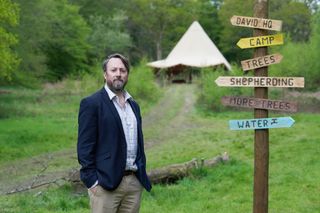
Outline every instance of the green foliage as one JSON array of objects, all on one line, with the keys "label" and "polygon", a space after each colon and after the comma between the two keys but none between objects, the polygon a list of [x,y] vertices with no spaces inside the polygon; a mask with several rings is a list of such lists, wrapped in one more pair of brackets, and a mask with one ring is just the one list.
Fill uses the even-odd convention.
[{"label": "green foliage", "polygon": [[151,105],[157,101],[161,95],[161,90],[159,86],[155,83],[154,79],[154,75],[151,68],[150,68],[146,66],[148,60],[144,59],[137,65],[130,70],[128,83],[126,88],[133,97],[133,98],[137,100],[139,104],[147,105]]},{"label": "green foliage", "polygon": [[135,55],[141,56],[146,55],[150,56],[153,58],[162,59],[172,48],[188,27],[197,16],[197,10],[198,6],[197,1],[187,0],[183,1],[167,0],[158,1],[160,0],[133,0],[127,5],[126,9],[128,16],[128,21],[129,31],[133,39],[134,43],[138,49],[133,49]]},{"label": "green foliage", "polygon": [[[230,23],[230,18],[234,15],[249,16],[253,16],[254,4],[253,0],[244,1],[238,0],[224,0],[219,11],[219,20],[221,20],[222,28],[220,42],[220,46],[226,58],[232,61],[239,62],[242,60],[247,59],[252,57],[252,50],[242,50],[236,46],[236,44],[240,38],[251,37],[253,34],[253,29],[233,26]],[[308,41],[311,29],[310,22],[311,24],[311,12],[308,8],[305,3],[298,1],[285,0],[281,1],[269,1],[269,10],[270,18],[281,20],[283,21],[283,31],[287,34],[291,36],[293,42]]]},{"label": "green foliage", "polygon": [[19,4],[21,13],[20,14],[20,22],[19,26],[14,30],[19,37],[19,45],[16,45],[15,50],[21,59],[21,62],[17,70],[14,74],[13,78],[13,82],[16,84],[31,87],[33,87],[38,84],[42,83],[41,79],[44,79],[44,75],[49,71],[45,63],[46,61],[46,56],[43,52],[41,48],[43,44],[47,42],[50,36],[48,22],[46,15],[48,8],[44,8],[43,0],[37,0],[29,1],[19,0],[15,0],[16,3]]},{"label": "green foliage", "polygon": [[222,0],[217,0],[213,1],[209,0],[199,0],[199,22],[213,42],[214,42],[217,47],[220,47],[220,43],[222,27],[221,21],[218,15],[219,8],[222,4]]},{"label": "green foliage", "polygon": [[42,79],[51,81],[60,80],[71,73],[77,73],[88,69],[87,52],[90,46],[88,45],[87,40],[90,30],[87,24],[82,17],[78,14],[79,9],[77,6],[69,4],[66,0],[61,0],[57,1],[53,0],[37,0],[31,1],[15,0],[21,6],[21,23],[17,30],[20,40],[20,42],[16,49],[17,52],[22,59],[16,79],[20,84],[26,76],[35,78],[38,81]]},{"label": "green foliage", "polygon": [[250,88],[221,87],[216,85],[215,80],[220,76],[243,76],[243,71],[238,67],[233,65],[233,70],[228,73],[221,69],[214,70],[208,68],[201,70],[201,76],[199,82],[200,93],[198,99],[198,103],[199,107],[206,111],[223,111],[227,109],[226,107],[221,104],[221,100],[222,96],[235,96],[246,95],[250,94]]},{"label": "green foliage", "polygon": [[73,4],[77,4],[80,8],[80,9],[79,13],[87,20],[89,20],[91,16],[102,16],[107,18],[105,19],[108,19],[115,15],[119,9],[123,8],[123,6],[130,3],[130,0],[120,0],[122,1],[114,0],[93,0],[95,1],[89,0],[68,0]]},{"label": "green foliage", "polygon": [[275,10],[270,12],[271,13],[270,17],[283,21],[283,25],[282,30],[291,37],[293,42],[308,41],[310,36],[311,28],[311,12],[307,6],[307,5],[302,2],[294,1],[277,1],[279,5],[278,6]]},{"label": "green foliage", "polygon": [[298,77],[300,76],[305,78],[305,89],[310,90],[317,90],[319,87],[320,79],[320,75],[319,71],[320,67],[319,54],[320,42],[320,38],[319,34],[320,32],[319,28],[320,22],[320,15],[319,11],[317,14],[314,14],[312,25],[314,29],[310,38],[310,41],[302,43],[294,43],[287,39],[284,46],[280,47],[277,49],[284,57],[280,64],[275,65],[270,67],[270,72],[274,76],[289,76]]},{"label": "green foliage", "polygon": [[230,23],[230,18],[234,15],[249,16],[253,16],[253,5],[254,1],[252,0],[243,1],[239,0],[224,0],[222,5],[218,13],[222,24],[223,28],[221,32],[220,43],[221,50],[226,58],[230,61],[235,61],[239,63],[241,59],[242,60],[250,58],[252,55],[252,50],[241,50],[236,44],[240,38],[251,37],[252,35],[252,29],[248,28],[238,27],[232,26]]},{"label": "green foliage", "polygon": [[49,74],[49,78],[53,80],[60,80],[69,73],[78,73],[85,70],[88,70],[87,61],[87,52],[89,48],[87,41],[90,29],[84,19],[78,13],[79,8],[76,6],[68,4],[67,0],[53,1],[45,1],[44,7],[49,9],[46,18],[51,21],[48,24],[50,32],[50,38],[47,42],[43,44],[43,50],[47,57],[46,63],[50,71]]},{"label": "green foliage", "polygon": [[8,32],[8,26],[15,26],[18,24],[19,14],[19,8],[17,4],[11,2],[11,0],[0,0],[0,41],[1,39],[0,48],[0,81],[10,81],[12,77],[13,73],[19,64],[19,60],[16,54],[12,50],[13,45],[17,44],[18,40],[16,36],[10,32]]},{"label": "green foliage", "polygon": [[[68,75],[82,76],[84,72],[88,72],[106,55],[112,52],[121,52],[128,55],[132,64],[138,64],[142,57],[153,59],[164,59],[194,20],[198,20],[208,34],[229,61],[239,62],[252,57],[252,50],[242,50],[235,45],[240,38],[252,36],[252,29],[232,26],[229,21],[232,15],[253,16],[254,1],[224,0],[127,0],[120,1],[112,0],[35,0],[31,1],[19,0],[13,0],[14,4],[7,0],[1,0],[0,30],[1,42],[0,54],[1,82],[10,80],[14,83],[34,88],[44,82],[61,80]],[[311,30],[311,14],[315,14],[318,6],[315,0],[296,1],[292,0],[269,1],[270,18],[283,20],[283,29],[291,38],[293,42],[308,41]],[[14,27],[14,23],[18,21],[17,12],[19,7],[21,11],[19,26]]]},{"label": "green foliage", "polygon": [[90,58],[100,60],[107,55],[114,52],[119,52],[128,55],[128,51],[132,44],[132,42],[129,34],[125,32],[123,25],[126,20],[125,13],[120,11],[112,17],[107,18],[104,16],[99,16],[91,15],[89,19],[89,23],[92,28],[92,32],[87,40],[92,47],[90,51]]}]

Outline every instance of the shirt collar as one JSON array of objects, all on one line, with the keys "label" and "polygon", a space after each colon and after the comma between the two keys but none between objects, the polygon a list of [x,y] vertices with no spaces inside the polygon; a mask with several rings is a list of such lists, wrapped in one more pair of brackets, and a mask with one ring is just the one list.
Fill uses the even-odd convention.
[{"label": "shirt collar", "polygon": [[[107,92],[110,99],[111,100],[115,98],[116,96],[116,94],[112,91],[110,89],[107,85],[106,83],[104,87],[106,91]],[[131,98],[133,97],[125,90],[124,89],[125,101],[126,101]]]}]

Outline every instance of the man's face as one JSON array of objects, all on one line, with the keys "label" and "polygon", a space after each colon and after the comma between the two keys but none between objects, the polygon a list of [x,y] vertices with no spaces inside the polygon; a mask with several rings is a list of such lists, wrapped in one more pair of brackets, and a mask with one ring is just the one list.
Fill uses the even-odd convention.
[{"label": "man's face", "polygon": [[104,73],[104,77],[109,88],[115,93],[121,92],[124,88],[128,80],[128,72],[126,68],[122,62],[121,59],[117,58],[111,58],[108,63],[107,66],[106,70]]}]

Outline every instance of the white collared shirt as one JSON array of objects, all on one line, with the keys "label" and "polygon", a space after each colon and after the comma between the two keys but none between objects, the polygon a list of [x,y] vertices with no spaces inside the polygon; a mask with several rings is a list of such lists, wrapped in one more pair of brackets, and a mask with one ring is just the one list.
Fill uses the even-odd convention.
[{"label": "white collared shirt", "polygon": [[127,147],[127,149],[126,170],[130,170],[135,171],[137,170],[137,166],[135,163],[136,158],[137,154],[137,145],[138,147],[137,138],[137,121],[134,113],[128,101],[128,99],[132,98],[130,94],[126,91],[124,91],[125,99],[125,103],[124,107],[121,107],[118,96],[109,89],[107,85],[106,84],[104,88],[105,88],[108,94],[110,99],[113,103],[116,108],[120,118],[125,136]]}]

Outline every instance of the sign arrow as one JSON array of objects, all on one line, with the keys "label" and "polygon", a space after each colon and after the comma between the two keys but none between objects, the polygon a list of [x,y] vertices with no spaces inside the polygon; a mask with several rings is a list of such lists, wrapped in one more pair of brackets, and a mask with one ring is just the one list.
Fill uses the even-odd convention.
[{"label": "sign arrow", "polygon": [[242,68],[244,71],[249,70],[251,70],[267,66],[274,64],[280,63],[283,57],[281,54],[271,54],[273,55],[268,55],[260,57],[257,57],[255,58],[242,61],[241,62]]},{"label": "sign arrow", "polygon": [[256,119],[236,120],[230,120],[229,123],[230,130],[240,130],[259,129],[280,128],[287,128],[291,127],[294,123],[295,121],[290,117],[279,117],[277,118],[264,118]]},{"label": "sign arrow", "polygon": [[215,82],[218,86],[233,87],[279,87],[283,88],[296,87],[304,87],[304,77],[258,77],[226,76],[219,76],[215,81]]},{"label": "sign arrow", "polygon": [[297,111],[298,105],[296,102],[291,102],[280,100],[273,100],[256,98],[244,97],[227,96],[223,96],[221,99],[222,104],[225,106],[232,106],[248,108],[255,108],[271,110],[295,112]]},{"label": "sign arrow", "polygon": [[256,37],[242,38],[238,41],[237,46],[239,46],[241,49],[250,48],[260,47],[267,46],[282,45],[283,43],[283,34],[275,34],[277,35],[260,36]]},{"label": "sign arrow", "polygon": [[282,21],[278,20],[266,19],[253,17],[239,16],[232,16],[230,20],[231,24],[235,26],[239,26],[253,28],[265,29],[270,30],[281,31],[282,25]]}]

